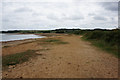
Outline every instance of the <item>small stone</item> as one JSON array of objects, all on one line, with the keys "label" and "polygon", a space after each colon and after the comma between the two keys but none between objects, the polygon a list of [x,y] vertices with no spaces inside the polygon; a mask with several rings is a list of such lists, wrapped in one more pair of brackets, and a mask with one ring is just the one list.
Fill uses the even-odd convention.
[{"label": "small stone", "polygon": [[50,50],[47,48],[45,48],[45,50]]},{"label": "small stone", "polygon": [[78,72],[78,69],[77,70]]},{"label": "small stone", "polygon": [[32,71],[35,72],[35,70]]},{"label": "small stone", "polygon": [[67,63],[70,64],[72,63]]},{"label": "small stone", "polygon": [[83,71],[87,71],[89,70],[85,70]]},{"label": "small stone", "polygon": [[10,69],[8,69],[8,72],[12,72],[12,70]]},{"label": "small stone", "polygon": [[62,57],[59,57],[60,60]]},{"label": "small stone", "polygon": [[85,63],[90,63],[88,61]]},{"label": "small stone", "polygon": [[110,72],[107,73],[110,74]]},{"label": "small stone", "polygon": [[40,53],[36,53],[36,54],[42,56],[40,55],[44,55]]},{"label": "small stone", "polygon": [[100,71],[95,71],[98,72]]},{"label": "small stone", "polygon": [[46,59],[44,56],[42,59]]},{"label": "small stone", "polygon": [[10,69],[15,68],[15,66],[11,66],[11,64],[8,68]]},{"label": "small stone", "polygon": [[19,77],[22,79],[24,77]]},{"label": "small stone", "polygon": [[40,55],[44,55],[42,54],[37,54]]}]

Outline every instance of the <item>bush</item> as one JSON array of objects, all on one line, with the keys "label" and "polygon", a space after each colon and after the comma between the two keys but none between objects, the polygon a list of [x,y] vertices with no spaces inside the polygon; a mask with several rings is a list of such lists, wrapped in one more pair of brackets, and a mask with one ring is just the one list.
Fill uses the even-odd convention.
[{"label": "bush", "polygon": [[90,39],[100,39],[104,36],[104,32],[98,31],[92,31],[94,32],[89,32],[91,33],[87,34],[87,38]]},{"label": "bush", "polygon": [[109,30],[99,31],[101,30],[97,31],[99,30],[89,31],[85,31],[85,34],[83,38],[92,42],[94,45],[99,47],[102,48],[102,49],[112,53],[117,56],[120,57],[120,55],[118,55],[118,53],[120,50],[120,30],[116,30],[118,29],[114,30]]}]

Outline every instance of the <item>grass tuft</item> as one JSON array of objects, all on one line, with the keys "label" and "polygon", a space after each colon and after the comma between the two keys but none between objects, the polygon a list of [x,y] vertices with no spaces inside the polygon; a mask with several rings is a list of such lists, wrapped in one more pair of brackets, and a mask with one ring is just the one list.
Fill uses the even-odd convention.
[{"label": "grass tuft", "polygon": [[35,52],[38,50],[27,50],[27,51],[19,53],[9,55],[5,56],[2,57],[2,65],[4,66],[15,65],[21,63],[22,63],[29,60],[30,57],[32,57],[36,56]]},{"label": "grass tuft", "polygon": [[3,48],[7,48],[11,46],[3,46]]},{"label": "grass tuft", "polygon": [[68,44],[68,42],[61,41],[60,39],[49,38],[45,39],[44,39],[39,42],[44,42],[44,44],[49,44],[47,43],[54,44]]}]

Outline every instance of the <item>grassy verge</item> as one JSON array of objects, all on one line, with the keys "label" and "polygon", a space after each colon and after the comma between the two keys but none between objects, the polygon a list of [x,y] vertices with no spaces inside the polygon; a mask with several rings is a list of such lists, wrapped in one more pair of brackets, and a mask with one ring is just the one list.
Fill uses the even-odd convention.
[{"label": "grassy verge", "polygon": [[109,44],[102,40],[88,39],[84,36],[85,37],[82,37],[83,40],[91,42],[92,44],[93,45],[103,50],[112,54],[118,58],[120,58],[120,55],[118,55],[118,45],[113,45]]},{"label": "grassy verge", "polygon": [[5,67],[9,66],[10,65],[15,65],[21,63],[22,63],[29,60],[30,57],[35,57],[36,56],[35,52],[38,50],[27,50],[27,51],[19,53],[9,55],[5,56],[2,57],[2,66]]}]

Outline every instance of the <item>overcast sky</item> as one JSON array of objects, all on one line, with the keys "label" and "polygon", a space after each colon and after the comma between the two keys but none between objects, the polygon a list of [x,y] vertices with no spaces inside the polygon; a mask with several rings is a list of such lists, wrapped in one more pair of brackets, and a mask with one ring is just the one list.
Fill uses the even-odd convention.
[{"label": "overcast sky", "polygon": [[116,2],[110,1],[112,2],[84,2],[77,0],[69,0],[69,2],[65,0],[59,1],[54,0],[44,1],[46,0],[40,2],[35,0],[29,0],[29,2],[24,0],[13,0],[12,2],[9,0],[4,0],[4,2],[2,2],[2,30],[17,30],[22,29],[43,30],[55,29],[62,28],[74,28],[87,29],[100,28],[104,28],[113,29],[118,27],[118,4],[116,0]]}]

